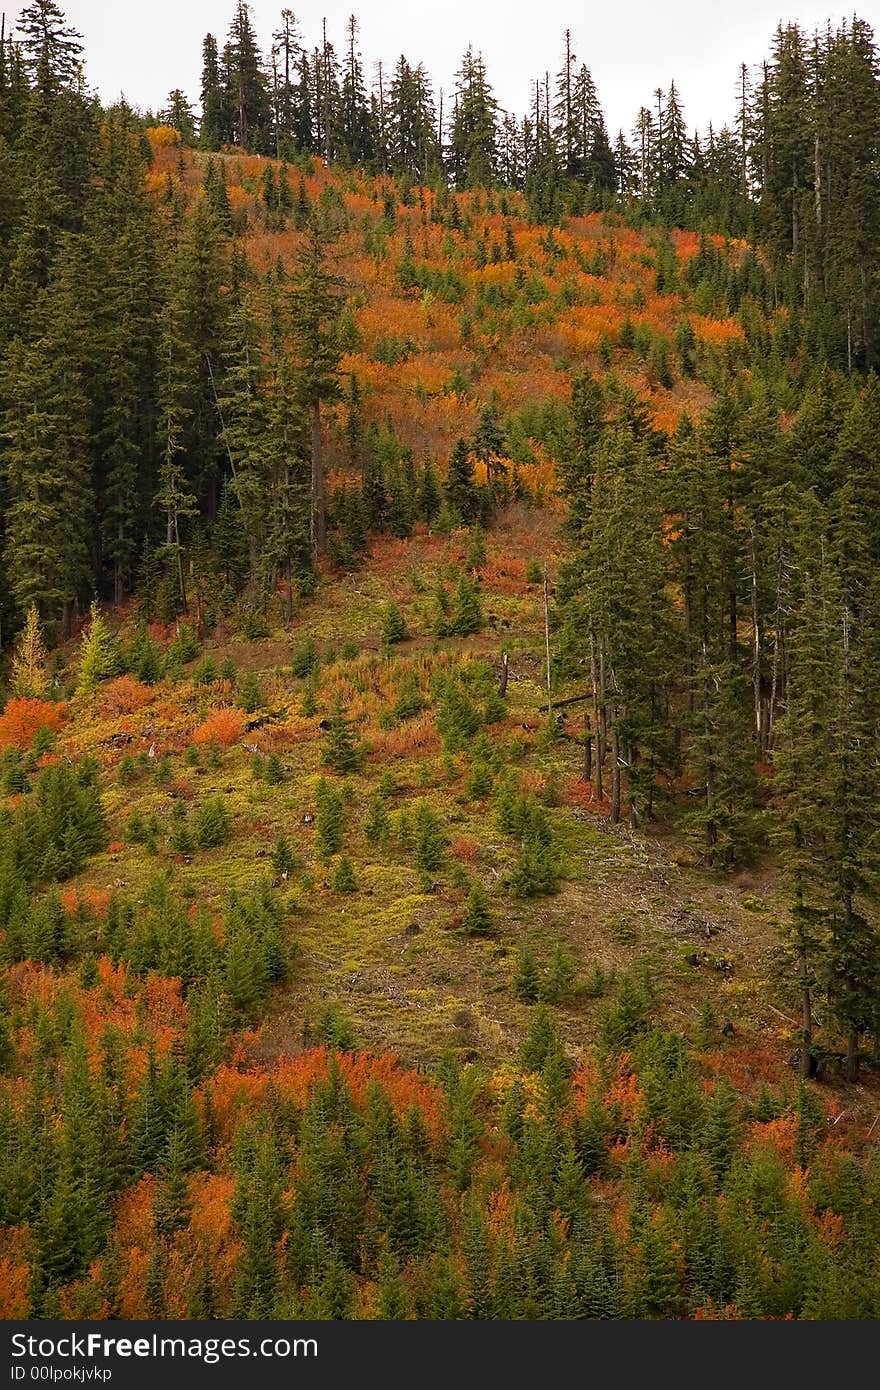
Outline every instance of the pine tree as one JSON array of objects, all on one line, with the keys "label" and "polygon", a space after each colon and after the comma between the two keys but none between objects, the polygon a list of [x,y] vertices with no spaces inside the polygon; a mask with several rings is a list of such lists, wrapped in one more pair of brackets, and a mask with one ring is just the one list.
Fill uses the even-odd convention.
[{"label": "pine tree", "polygon": [[358,884],[351,860],[344,854],[338,861],[332,880],[332,887],[335,892],[343,894],[352,894],[358,892]]},{"label": "pine tree", "polygon": [[249,6],[245,0],[237,0],[237,6],[224,51],[224,61],[227,99],[232,125],[231,141],[247,152],[264,153],[269,150],[271,117],[270,102]]},{"label": "pine tree", "polygon": [[25,625],[20,635],[12,658],[11,675],[11,688],[15,696],[31,699],[40,698],[46,690],[48,655],[43,639],[37,606],[33,603],[28,610]]},{"label": "pine tree", "polygon": [[387,606],[382,620],[382,639],[388,645],[397,644],[405,640],[408,634],[404,615],[398,603],[392,600]]},{"label": "pine tree", "polygon": [[479,882],[475,882],[471,888],[468,895],[463,929],[466,934],[472,936],[484,936],[490,933],[492,929],[492,915],[487,894]]},{"label": "pine tree", "polygon": [[484,620],[479,588],[476,582],[467,575],[462,575],[456,588],[452,612],[447,624],[447,630],[451,635],[466,636],[480,632],[484,625]]},{"label": "pine tree", "polygon": [[189,1192],[189,1171],[192,1161],[187,1134],[176,1126],[169,1135],[161,1163],[162,1174],[154,1201],[153,1214],[156,1231],[162,1236],[170,1236],[188,1223],[192,1204]]},{"label": "pine tree", "polygon": [[318,811],[316,821],[318,856],[322,862],[327,862],[339,851],[342,840],[343,818],[343,802],[340,794],[332,785],[322,778],[318,785],[317,796]]},{"label": "pine tree", "polygon": [[196,842],[200,848],[207,849],[215,848],[223,844],[228,840],[231,829],[231,820],[222,796],[217,795],[209,798],[197,809],[194,820],[194,825]]},{"label": "pine tree", "polygon": [[118,656],[113,640],[95,602],[91,609],[91,620],[88,628],[83,635],[81,646],[77,685],[77,695],[88,695],[95,690],[99,682],[116,673],[118,669]]},{"label": "pine tree", "polygon": [[2,375],[4,411],[0,433],[3,442],[4,474],[10,497],[5,517],[5,568],[11,590],[22,614],[35,603],[42,617],[61,624],[62,635],[68,636],[74,601],[81,594],[90,574],[89,533],[92,505],[88,440],[87,407],[81,384],[63,345],[78,317],[73,283],[66,272],[40,301],[39,315],[44,319],[39,340],[27,346],[17,338],[8,349]]},{"label": "pine tree", "polygon": [[204,149],[218,151],[222,144],[232,139],[228,123],[228,113],[221,78],[220,62],[217,39],[209,33],[204,39],[201,96],[202,112],[200,124],[200,143]]},{"label": "pine tree", "polygon": [[445,858],[445,836],[439,819],[427,801],[420,801],[416,809],[415,818],[415,852],[416,864],[423,875],[430,875],[438,872],[443,866]]},{"label": "pine tree", "polygon": [[326,767],[339,774],[345,775],[359,770],[362,764],[363,754],[355,735],[352,723],[340,699],[336,704],[329,718],[322,760]]},{"label": "pine tree", "polygon": [[444,495],[448,506],[467,526],[476,520],[480,510],[479,492],[474,476],[474,470],[469,448],[465,440],[460,439],[455,446],[449,460],[447,475],[444,487]]},{"label": "pine tree", "polygon": [[32,0],[20,12],[17,22],[18,38],[27,68],[33,80],[41,82],[49,81],[63,87],[74,87],[80,78],[82,47],[80,34],[66,24],[63,12],[52,0]]},{"label": "pine tree", "polygon": [[457,188],[490,187],[495,180],[497,162],[497,121],[498,105],[488,79],[482,56],[469,48],[462,59],[462,65],[457,77],[456,97],[450,147],[450,162],[453,179]]},{"label": "pine tree", "polygon": [[311,534],[313,548],[318,555],[326,550],[326,505],[321,420],[321,405],[337,400],[340,395],[339,368],[342,352],[339,336],[340,292],[343,282],[328,268],[332,238],[313,220],[306,234],[290,289],[290,312],[299,370],[299,390],[310,421],[312,475],[311,482],[312,511]]}]

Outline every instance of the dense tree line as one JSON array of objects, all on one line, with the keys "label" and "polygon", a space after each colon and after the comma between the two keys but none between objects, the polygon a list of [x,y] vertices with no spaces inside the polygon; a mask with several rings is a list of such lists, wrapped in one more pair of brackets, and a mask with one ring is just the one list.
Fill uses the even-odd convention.
[{"label": "dense tree line", "polygon": [[643,414],[611,400],[588,375],[576,381],[570,454],[563,473],[570,502],[570,546],[559,591],[559,646],[564,669],[585,681],[585,772],[598,800],[609,796],[612,819],[642,825],[655,815],[670,783],[687,788],[691,806],[681,821],[706,862],[722,866],[742,862],[770,837],[778,839],[792,903],[792,960],[803,999],[803,1065],[809,1075],[812,1034],[811,989],[819,990],[849,1038],[851,1076],[856,1074],[859,1034],[874,1030],[880,961],[876,924],[878,771],[880,755],[876,522],[880,476],[880,393],[875,375],[861,386],[824,368],[818,370],[787,432],[760,392],[722,396],[697,428],[684,416],[674,439],[659,438]]},{"label": "dense tree line", "polygon": [[355,16],[349,20],[341,58],[326,35],[310,50],[291,11],[285,10],[268,59],[261,55],[247,4],[240,0],[222,55],[213,35],[205,40],[201,118],[172,93],[165,115],[185,136],[214,151],[226,143],[277,156],[307,152],[418,180],[469,188],[497,183],[527,191],[533,215],[554,222],[567,213],[617,202],[639,217],[762,240],[771,247],[778,294],[826,318],[826,331],[851,360],[875,363],[878,350],[877,271],[880,200],[876,172],[880,139],[880,64],[872,28],[859,18],[811,36],[796,24],[779,25],[769,58],[755,75],[742,66],[736,119],[702,133],[690,130],[676,82],[657,90],[639,112],[630,137],[621,130],[612,144],[590,68],[575,55],[573,35],[566,30],[561,70],[535,80],[528,113],[521,117],[500,110],[481,54],[465,51],[450,108],[444,112],[424,63],[413,65],[402,55],[389,75],[380,64],[375,84],[366,81]]},{"label": "dense tree line", "polygon": [[[95,1043],[71,999],[33,1003],[29,1022],[36,1042],[24,1102],[5,1096],[0,1107],[0,1221],[28,1231],[31,1254],[20,1304],[37,1317],[344,1318],[500,1319],[645,1318],[877,1318],[877,1167],[823,1145],[825,1118],[805,1087],[788,1103],[764,1091],[754,1105],[742,1105],[723,1081],[707,1094],[679,1037],[651,1025],[632,991],[628,1007],[609,1012],[596,1078],[573,1070],[546,1010],[538,1006],[503,1098],[491,1097],[475,1071],[447,1058],[435,1080],[371,1066],[332,1019],[342,1050],[290,1059],[276,1077],[249,1078],[231,1069],[201,1084],[201,1058],[210,1055],[211,1007],[194,1018],[184,1049],[161,1052],[151,1043],[136,1074],[131,1072],[125,1038],[110,1028]],[[500,1152],[489,1167],[480,1150],[489,1143]],[[629,1048],[619,1060],[611,1039]]]},{"label": "dense tree line", "polygon": [[204,592],[233,570],[236,587],[261,592],[310,568],[313,549],[323,544],[320,431],[315,425],[324,396],[333,391],[337,283],[326,267],[327,249],[316,225],[293,273],[254,278],[234,238],[223,170],[209,168],[203,193],[189,216],[174,186],[160,204],[146,189],[150,154],[141,122],[124,105],[102,112],[85,91],[80,42],[51,0],[39,0],[23,12],[18,31],[0,44],[0,159],[3,163],[0,411],[2,515],[2,620],[13,625],[33,604],[55,633],[68,631],[75,607],[97,589],[121,600],[142,580],[166,605],[187,607],[189,586]]},{"label": "dense tree line", "polygon": [[[267,168],[263,190],[267,226],[308,228],[296,266],[254,277],[237,238],[222,161],[208,164],[203,192],[191,210],[171,178],[163,200],[146,190],[150,156],[142,120],[122,105],[103,112],[85,88],[81,44],[53,0],[34,0],[0,44],[0,268],[2,571],[0,621],[14,629],[33,603],[57,632],[68,632],[73,614],[96,591],[120,601],[140,585],[168,612],[207,592],[242,591],[253,609],[282,581],[289,596],[328,542],[321,412],[343,392],[336,372],[345,341],[339,314],[344,287],[330,268],[334,236],[344,222],[332,198],[314,208],[285,165]],[[761,239],[768,249],[733,274],[702,251],[694,272],[721,313],[757,299],[768,317],[780,303],[790,309],[791,343],[848,369],[873,363],[876,341],[877,179],[880,90],[873,37],[861,20],[809,43],[796,28],[782,29],[754,91],[744,73],[739,135],[688,139],[675,86],[640,117],[638,149],[609,145],[594,84],[566,35],[564,64],[555,82],[536,83],[532,112],[519,124],[498,109],[482,56],[467,50],[451,111],[435,110],[427,71],[404,60],[369,93],[352,19],[342,59],[327,38],[310,53],[287,11],[266,64],[246,4],[239,4],[225,48],[206,40],[203,109],[198,121],[176,91],[164,117],[211,151],[228,144],[290,156],[313,154],[399,175],[404,202],[412,179],[435,183],[433,216],[455,226],[459,209],[446,188],[501,184],[526,190],[533,216],[549,220],[614,198],[630,217],[709,227]],[[402,455],[385,481],[387,508],[377,494],[348,519],[349,547],[388,510],[394,531],[435,505],[430,477],[418,502]],[[457,296],[408,251],[397,272],[402,289]],[[657,289],[673,289],[676,266],[659,248]],[[386,195],[386,219],[393,223],[394,199]],[[364,451],[352,435],[352,460]]]}]

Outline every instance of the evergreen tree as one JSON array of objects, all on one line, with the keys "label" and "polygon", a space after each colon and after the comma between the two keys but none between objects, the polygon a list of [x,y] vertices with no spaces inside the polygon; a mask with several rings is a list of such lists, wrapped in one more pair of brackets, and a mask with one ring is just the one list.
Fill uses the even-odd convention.
[{"label": "evergreen tree", "polygon": [[494,181],[497,165],[497,125],[498,105],[488,79],[482,56],[469,48],[463,58],[457,81],[449,157],[451,176],[457,188],[490,187]]},{"label": "evergreen tree", "polygon": [[298,267],[290,287],[290,307],[299,371],[299,390],[310,420],[312,477],[311,482],[312,511],[311,532],[313,548],[318,555],[326,549],[326,507],[321,419],[321,406],[340,397],[339,368],[342,352],[338,330],[340,308],[339,293],[342,281],[328,269],[330,242],[314,221],[308,231],[298,259]]},{"label": "evergreen tree", "polygon": [[339,774],[343,775],[358,771],[361,767],[363,755],[355,734],[352,722],[340,699],[334,707],[327,724],[327,733],[323,754],[323,762],[326,767]]},{"label": "evergreen tree", "polygon": [[444,493],[448,505],[464,524],[470,524],[477,519],[480,510],[479,491],[475,481],[473,465],[469,448],[465,440],[460,439],[455,446],[449,461]]}]

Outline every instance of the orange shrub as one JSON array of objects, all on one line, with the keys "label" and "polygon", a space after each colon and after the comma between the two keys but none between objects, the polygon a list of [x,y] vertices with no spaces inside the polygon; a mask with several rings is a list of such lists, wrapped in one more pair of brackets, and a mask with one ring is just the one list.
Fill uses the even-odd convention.
[{"label": "orange shrub", "polygon": [[105,685],[100,692],[100,707],[103,712],[117,716],[136,712],[152,702],[154,694],[150,687],[138,681],[130,675],[123,675]]},{"label": "orange shrub", "polygon": [[464,837],[457,837],[452,840],[451,847],[453,853],[456,858],[466,863],[472,863],[476,857],[478,849],[478,845],[474,840]]},{"label": "orange shrub", "polygon": [[711,345],[721,345],[734,341],[744,341],[745,335],[742,325],[731,319],[718,319],[708,316],[694,315],[691,320],[693,329],[696,336],[701,342]]},{"label": "orange shrub", "polygon": [[427,714],[415,719],[410,720],[387,731],[380,731],[371,740],[371,751],[381,757],[389,757],[424,756],[439,750],[440,742],[435,726],[433,714]]},{"label": "orange shrub", "polygon": [[27,1318],[30,1310],[30,1271],[27,1263],[15,1263],[5,1257],[0,1260],[0,1320],[19,1320]]},{"label": "orange shrub", "polygon": [[199,745],[210,745],[231,746],[241,737],[246,721],[246,716],[243,711],[231,708],[221,708],[213,711],[195,731],[193,735],[193,742]]},{"label": "orange shrub", "polygon": [[47,729],[54,733],[60,729],[66,713],[65,705],[55,703],[23,698],[9,700],[0,719],[0,749],[13,748],[25,751],[30,747],[37,732],[42,729]]}]

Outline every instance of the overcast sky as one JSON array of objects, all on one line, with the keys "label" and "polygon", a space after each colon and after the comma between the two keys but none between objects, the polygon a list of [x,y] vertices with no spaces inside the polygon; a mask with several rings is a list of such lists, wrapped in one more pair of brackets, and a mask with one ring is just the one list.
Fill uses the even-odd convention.
[{"label": "overcast sky", "polygon": [[[252,11],[262,44],[267,48],[282,8],[293,8],[308,42],[316,43],[326,14],[330,38],[341,51],[346,19],[354,7],[361,27],[361,48],[368,77],[379,59],[391,65],[402,52],[412,61],[424,60],[437,84],[450,91],[461,54],[469,43],[482,50],[500,104],[521,114],[527,107],[531,79],[558,70],[565,26],[572,28],[576,58],[589,64],[613,135],[621,127],[630,132],[638,106],[647,103],[653,90],[674,79],[684,101],[686,119],[690,127],[719,126],[733,118],[738,67],[743,60],[753,66],[765,56],[777,22],[796,19],[809,29],[853,12],[834,8],[841,0],[684,0],[621,0],[586,6],[570,0],[441,0],[433,4],[417,0],[253,0]],[[69,19],[85,36],[88,80],[106,100],[123,93],[133,105],[158,108],[171,88],[179,86],[198,102],[201,42],[206,31],[225,36],[235,0],[66,0],[59,0]],[[863,0],[852,7],[880,31],[880,0]],[[0,7],[16,12],[17,0],[0,0]]]}]

